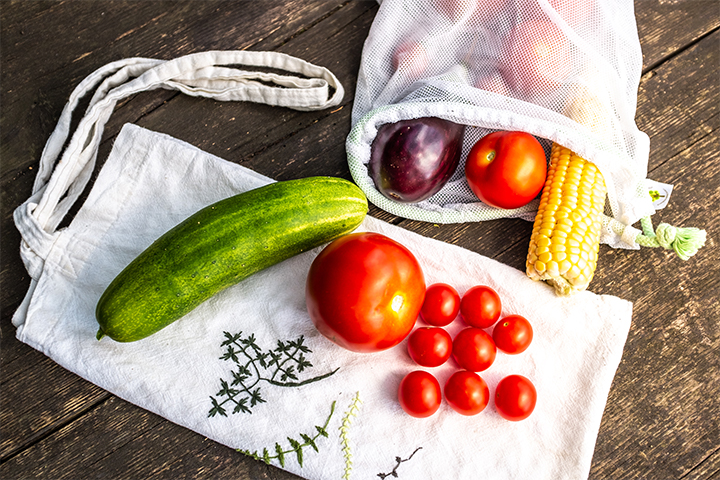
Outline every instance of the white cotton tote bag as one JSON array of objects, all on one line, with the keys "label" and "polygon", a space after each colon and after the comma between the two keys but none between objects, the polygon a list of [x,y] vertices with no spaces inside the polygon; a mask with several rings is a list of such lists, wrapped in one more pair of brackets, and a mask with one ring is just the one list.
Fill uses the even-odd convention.
[{"label": "white cotton tote bag", "polygon": [[[260,272],[208,300],[186,316],[145,340],[124,344],[96,337],[95,305],[108,283],[138,254],[164,232],[209,203],[274,181],[246,168],[221,159],[171,137],[130,124],[123,127],[86,200],[67,227],[56,229],[92,174],[102,127],[118,98],[144,89],[161,87],[226,100],[249,100],[305,110],[330,107],[342,99],[343,88],[329,71],[283,55],[252,52],[208,52],[168,61],[130,59],[101,68],[77,88],[45,149],[32,197],[17,209],[14,220],[22,235],[21,254],[33,281],[25,299],[13,317],[18,339],[44,353],[58,364],[115,395],[211,439],[311,480],[349,478],[475,479],[480,470],[497,479],[586,479],[607,396],[622,353],[632,315],[632,304],[615,297],[583,292],[570,298],[557,297],[549,286],[531,281],[522,272],[462,248],[433,240],[368,216],[358,230],[381,232],[402,243],[417,256],[428,284],[446,281],[462,292],[479,283],[495,288],[503,300],[503,314],[520,314],[531,320],[536,335],[528,351],[512,356],[499,353],[494,364],[482,374],[492,394],[501,377],[520,373],[533,381],[539,395],[535,412],[523,422],[506,422],[496,411],[492,399],[485,410],[472,418],[457,414],[444,402],[436,414],[423,420],[407,416],[397,402],[397,388],[404,375],[418,368],[407,355],[405,342],[379,354],[361,354],[345,351],[321,336],[310,321],[305,305],[305,281],[310,264],[321,248],[309,251]],[[254,83],[251,75],[228,65],[271,64],[303,77],[275,77]],[[95,97],[60,158],[69,130],[69,117],[83,91],[96,87]],[[458,367],[452,361],[429,370],[443,384]],[[458,318],[447,329],[453,336],[464,326]],[[267,81],[282,85],[274,91]],[[278,358],[274,364],[260,358]]]}]

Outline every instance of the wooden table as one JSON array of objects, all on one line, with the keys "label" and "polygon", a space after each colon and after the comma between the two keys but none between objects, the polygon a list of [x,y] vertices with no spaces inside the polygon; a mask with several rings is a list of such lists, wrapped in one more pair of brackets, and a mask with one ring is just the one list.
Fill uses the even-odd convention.
[{"label": "wooden table", "polygon": [[[168,59],[189,53],[214,49],[274,50],[290,54],[331,69],[348,90],[340,109],[306,113],[251,104],[213,102],[162,90],[141,94],[119,103],[106,128],[98,158],[106,158],[122,124],[129,122],[182,139],[208,152],[280,180],[320,174],[350,178],[344,149],[363,43],[378,8],[377,2],[356,0],[216,1],[1,1],[2,94],[1,101],[2,218],[0,408],[0,479],[156,478],[248,478],[287,479],[296,477],[236,452],[126,402],[68,372],[17,339],[11,319],[30,283],[18,253],[20,238],[12,222],[12,211],[29,196],[40,154],[73,88],[90,72],[111,61],[134,56]],[[633,322],[622,359],[607,402],[590,473],[591,479],[720,479],[720,257],[717,241],[720,230],[720,101],[720,8],[714,0],[636,0],[636,17],[645,61],[638,92],[637,123],[652,139],[648,177],[675,185],[670,206],[656,214],[653,221],[706,228],[709,242],[696,256],[685,263],[663,249],[617,250],[601,246],[598,270],[590,289],[597,293],[616,295],[634,302]],[[369,213],[421,234],[468,248],[523,270],[531,224],[518,219],[443,226],[396,218],[373,207]]]}]

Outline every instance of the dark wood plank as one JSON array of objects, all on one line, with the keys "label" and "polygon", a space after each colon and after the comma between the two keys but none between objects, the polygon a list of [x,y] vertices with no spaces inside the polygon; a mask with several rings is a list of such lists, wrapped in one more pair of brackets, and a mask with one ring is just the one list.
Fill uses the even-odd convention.
[{"label": "dark wood plank", "polygon": [[691,473],[691,478],[698,478],[716,480],[720,477],[720,451],[716,450],[709,456],[703,460],[701,464],[696,467]]},{"label": "dark wood plank", "polygon": [[[283,44],[279,51],[292,54],[312,63],[330,68],[347,90],[343,103],[332,109],[316,112],[302,112],[264,105],[206,100],[179,95],[166,102],[161,109],[157,109],[142,117],[137,124],[153,130],[172,134],[177,138],[188,141],[204,150],[231,161],[245,165],[273,178],[285,179],[308,175],[301,164],[296,163],[301,157],[305,163],[317,163],[321,173],[330,158],[344,169],[343,176],[350,177],[344,152],[344,139],[350,126],[350,111],[363,40],[367,35],[376,8],[372,2],[353,2],[341,8],[306,31]],[[331,156],[323,149],[329,144],[334,151]],[[193,111],[193,119],[187,119],[187,111]],[[335,58],[343,58],[343,62],[328,62]],[[322,162],[316,161],[322,154]]]},{"label": "dark wood plank", "polygon": [[[720,289],[720,269],[717,264],[720,217],[720,166],[713,160],[720,145],[717,99],[720,95],[720,85],[710,78],[720,64],[718,31],[658,67],[643,78],[638,113],[638,125],[661,144],[653,148],[651,177],[676,185],[669,206],[652,218],[656,224],[662,221],[677,225],[698,226],[707,229],[710,243],[695,257],[684,263],[669,252],[655,249],[632,252],[605,249],[595,282],[599,293],[611,293],[634,301],[634,322],[605,412],[593,464],[592,478],[625,478],[629,477],[684,478],[717,453],[720,424],[718,412],[720,358],[716,354],[720,341],[717,320],[720,316],[717,294]],[[712,67],[698,69],[697,64]]]},{"label": "dark wood plank", "polygon": [[[42,355],[37,358],[37,352],[31,351],[13,361],[2,364],[4,373],[0,390],[0,421],[3,433],[0,443],[0,461],[13,455],[24,448],[34,443],[62,425],[71,421],[92,406],[106,399],[110,396],[107,392],[88,382],[80,381],[77,376],[69,372]],[[28,394],[33,400],[28,401]]]},{"label": "dark wood plank", "polygon": [[[276,48],[296,36],[297,31],[315,23],[338,6],[332,2],[296,3],[278,2],[271,9],[269,1],[261,9],[256,2],[207,2],[194,16],[185,14],[190,7],[199,7],[198,2],[185,2],[184,7],[168,15],[168,3],[151,5],[147,1],[138,12],[134,2],[115,2],[116,13],[125,18],[134,18],[129,26],[105,17],[115,25],[114,29],[103,32],[103,23],[95,27],[87,26],[99,39],[100,44],[107,44],[102,34],[116,35],[115,46],[129,55],[161,56],[162,52],[142,52],[143,48],[154,45],[160,30],[171,31],[173,23],[182,24],[181,30],[197,32],[196,26],[200,26],[206,34],[221,39],[217,32],[233,32],[238,34],[226,37],[222,45],[209,42],[208,46],[226,49],[251,47]],[[20,449],[62,425],[78,413],[91,408],[109,394],[67,372],[58,373],[58,368],[37,352],[14,340],[14,329],[10,324],[9,317],[18,305],[29,281],[26,275],[18,285],[17,277],[3,289],[2,358],[3,366],[13,372],[12,378],[3,375],[2,404],[3,443],[0,458],[14,455]],[[7,136],[3,142],[3,228],[3,253],[17,250],[19,238],[10,221],[11,210],[29,195],[34,165],[44,142],[31,142],[3,128]],[[92,69],[115,59],[108,56],[119,54],[109,49],[91,48],[84,57],[89,61],[76,62],[72,59],[80,47],[88,48],[88,43],[81,41],[76,45],[69,41],[69,45],[56,42],[55,47],[65,49],[67,65],[46,67],[49,73],[38,67],[40,77],[68,68],[79,69],[62,73],[63,78],[72,78],[69,82],[56,82],[67,87],[58,93],[41,90],[43,96],[53,95],[53,102],[41,101],[41,106],[53,103],[55,110],[44,115],[53,119],[31,128],[25,125],[24,132],[41,131],[46,138],[54,126],[54,122],[75,83]],[[33,42],[16,42],[17,47],[26,51],[30,58],[39,58],[49,39],[32,35],[35,22],[47,22],[46,15],[62,13],[66,17],[54,20],[64,25],[73,25],[69,19],[77,15],[86,16],[97,6],[96,2],[70,2],[72,9],[59,12],[57,2],[48,2],[42,10],[19,27],[21,36],[31,35]],[[105,156],[121,125],[128,121],[137,122],[176,96],[173,92],[153,92],[140,95],[119,105],[108,128],[108,137],[104,143]],[[16,84],[21,87],[2,91],[8,97],[32,97],[38,83],[22,76],[33,68],[11,68],[23,60],[10,55],[3,58],[4,72],[13,72],[20,77],[3,76],[3,85]],[[12,118],[27,105],[3,101],[3,126],[12,124],[5,118]],[[16,253],[12,262],[3,262],[3,283],[10,278],[10,272],[25,272]],[[170,39],[174,50],[165,53],[168,58],[193,51],[197,46]],[[248,15],[254,15],[252,24],[262,26],[265,30],[236,32],[235,24],[248,20]],[[12,147],[34,146],[39,148],[25,156]],[[192,139],[211,137],[205,134],[198,135],[198,126],[186,121],[196,133]],[[280,124],[284,122],[277,114],[281,109],[266,114]],[[208,101],[210,116],[215,112],[214,107],[227,105]],[[23,166],[12,170],[14,165],[5,158],[18,160]],[[225,11],[219,21],[213,19],[221,6]],[[3,45],[11,44],[13,39],[5,35]],[[12,409],[9,405],[24,405],[21,409]],[[288,13],[292,17],[290,21],[282,21]],[[45,383],[49,378],[52,384],[49,389]],[[22,89],[22,85],[31,85],[31,89]],[[252,118],[252,108],[245,113]],[[118,46],[123,41],[129,45]],[[237,142],[237,135],[230,136]]]},{"label": "dark wood plank", "polygon": [[[119,59],[133,57],[171,58],[203,50],[222,49],[272,50],[338,7],[339,1],[316,2],[284,1],[243,2],[210,0],[206,2],[186,1],[129,2],[125,1],[59,2],[42,2],[49,7],[3,31],[3,106],[1,118],[23,118],[42,123],[43,130],[48,136],[71,90],[87,75],[100,66]],[[33,147],[31,158],[37,158],[43,142],[36,141],[27,125],[4,120],[5,127],[0,135],[4,145]],[[27,158],[22,150],[5,152],[10,162],[6,167],[14,168],[14,159]],[[3,7],[3,12],[23,11],[25,2],[15,2]],[[46,48],[57,49],[63,55],[43,55]],[[75,20],[79,18],[84,19],[79,27]],[[5,142],[19,135],[16,142]],[[56,25],[55,30],[47,25]]]},{"label": "dark wood plank", "polygon": [[68,426],[62,428],[0,465],[0,478],[38,478],[75,480],[81,478],[147,478],[166,479],[189,478],[266,478],[276,480],[291,480],[299,477],[252,459],[115,397],[111,397]]},{"label": "dark wood plank", "polygon": [[[188,134],[186,139],[213,153],[232,159],[233,155],[225,145],[232,146],[232,151],[245,155],[246,148],[250,152],[247,156],[251,159],[255,152],[261,152],[302,130],[315,126],[321,117],[333,115],[327,112],[319,113],[317,118],[307,118],[313,114],[306,114],[259,105],[230,104],[198,99],[191,99],[168,92],[152,92],[132,98],[118,106],[108,126],[101,153],[107,155],[112,142],[123,123],[130,121],[160,131],[167,131],[182,139],[184,129]],[[43,367],[44,359],[32,350],[12,340],[12,328],[6,322],[8,335],[3,335],[4,340],[21,352],[14,357],[14,363],[8,356],[9,351],[4,349],[3,361],[18,364],[28,362],[30,373],[30,379],[20,383],[7,382],[3,391],[9,394],[2,399],[4,407],[19,401],[16,397],[41,389],[41,382],[51,377],[59,390],[49,395],[55,402],[54,406],[43,408],[43,403],[49,400],[36,397],[27,407],[28,411],[35,414],[32,425],[21,411],[15,412],[9,408],[2,408],[8,415],[7,422],[3,421],[3,432],[14,433],[2,452],[11,459],[2,465],[3,471],[25,471],[19,463],[25,456],[17,454],[22,448],[37,441],[54,430],[63,426],[69,412],[63,409],[63,405],[72,401],[81,408],[92,409],[97,402],[97,398],[80,399],[84,386],[95,387],[69,374],[72,385],[62,383],[53,371],[58,368],[50,362],[50,371]],[[373,2],[355,2],[337,15],[328,17],[331,21],[323,23],[314,30],[308,28],[304,34],[312,32],[316,37],[307,42],[302,35],[291,35],[276,42],[276,46],[282,44],[287,49],[303,50],[307,53],[307,45],[312,45],[316,54],[322,50],[326,36],[340,33],[340,28],[349,33],[348,26],[364,15],[364,21],[360,21],[354,38],[356,42],[354,60],[358,63],[362,41],[373,18],[372,10],[378,8]],[[225,453],[233,456],[226,462],[235,466],[233,472],[243,478],[258,478],[253,472],[271,472],[272,478],[296,478],[288,474],[221,447]],[[106,470],[111,474],[113,467],[127,472],[127,459],[133,457],[133,450],[157,452],[156,441],[139,431],[136,439],[128,450],[120,450],[109,459]],[[47,464],[40,469],[26,471],[28,475],[45,475],[75,478],[84,470],[72,458],[64,470]],[[343,71],[337,69],[333,70],[349,88],[351,93],[346,96],[345,108],[351,99],[355,80],[353,71],[357,69],[356,64]],[[196,442],[189,445],[181,442],[181,450],[175,458],[204,458],[194,454],[207,447]],[[139,476],[143,477],[158,467],[152,465],[152,457],[149,462],[131,461]],[[274,167],[270,161],[264,173],[275,176],[288,168],[285,158]],[[176,462],[168,468],[168,478],[177,478],[172,472],[180,471],[187,473],[187,461]],[[137,416],[142,416],[147,413],[130,405],[125,421],[129,424],[134,424]],[[18,173],[10,178],[14,191],[28,190],[33,177],[30,170],[25,190],[17,188],[18,181],[26,176]],[[195,442],[200,436],[175,426],[181,433],[182,442]],[[341,136],[346,135],[349,128],[349,117],[345,114],[341,128]],[[337,135],[335,122],[329,120],[326,135]],[[336,155],[347,170],[343,150],[338,150],[335,143]],[[311,25],[317,23],[326,13],[303,20]],[[105,411],[103,406],[95,409],[107,416],[118,415],[114,410]],[[236,131],[229,127],[235,118],[239,119],[240,128]],[[248,137],[244,131],[242,137],[237,132],[251,127],[254,134]],[[192,110],[195,118],[190,122],[185,115]],[[25,451],[31,453],[45,449],[36,450],[42,443]],[[299,47],[293,47],[293,41],[305,40]],[[61,107],[65,100],[59,94],[57,104]],[[110,437],[116,434],[111,428],[104,431]],[[67,437],[49,436],[64,443]],[[85,438],[82,428],[77,434],[79,439]],[[25,193],[11,203],[20,203]],[[259,127],[266,128],[266,133],[258,132]],[[313,145],[322,144],[314,137]],[[208,465],[199,465],[199,469],[207,469]],[[216,450],[220,447],[213,444],[211,450]],[[19,262],[13,270],[20,271]],[[11,243],[17,245],[20,237]],[[180,118],[179,122],[173,122],[173,118]],[[314,12],[321,2],[316,2]],[[44,416],[36,414],[45,410]],[[293,176],[299,176],[298,168]],[[258,19],[259,24],[268,24]],[[32,460],[29,465],[38,465]],[[232,44],[222,48],[233,48]],[[216,456],[211,456],[211,460],[217,460]],[[350,112],[346,107],[343,113]]]},{"label": "dark wood plank", "polygon": [[[375,1],[325,2],[232,2],[211,0],[207,2],[81,2],[77,1],[1,2],[2,74],[0,148],[2,160],[2,271],[0,344],[0,421],[4,429],[0,457],[0,478],[74,478],[92,476],[135,478],[221,477],[287,479],[296,477],[252,460],[118,399],[54,365],[39,353],[16,341],[9,319],[22,298],[29,282],[16,252],[19,239],[11,220],[12,209],[29,195],[38,157],[72,88],[94,68],[121,57],[138,55],[166,58],[210,48],[278,49],[331,68],[349,90],[341,110],[299,114],[263,106],[229,104],[189,98],[163,91],[138,95],[120,104],[109,123],[100,157],[105,157],[122,123],[133,122],[187,140],[203,149],[276,178],[289,178],[319,173],[349,177],[343,150],[362,43],[377,8]],[[717,407],[718,364],[717,247],[718,204],[717,135],[717,31],[720,21],[713,1],[695,0],[686,2],[637,1],[636,9],[646,71],[639,90],[638,124],[651,135],[651,177],[677,185],[670,207],[655,216],[672,224],[705,226],[710,232],[710,243],[696,258],[684,263],[659,250],[617,251],[604,247],[592,290],[634,300],[633,328],[607,404],[590,478],[712,478],[719,473]],[[529,232],[528,222],[509,220],[457,226],[435,225],[400,220],[373,207],[370,213],[431,237],[453,242],[523,270]],[[97,453],[97,444],[113,446],[105,455]],[[59,34],[52,24],[72,34]]]},{"label": "dark wood plank", "polygon": [[660,63],[680,51],[686,48],[720,26],[720,13],[714,0],[666,1],[654,1],[636,0],[635,5],[636,20],[643,53],[643,62],[645,71],[651,70]]},{"label": "dark wood plank", "polygon": [[[669,68],[663,63],[642,77],[639,87],[637,115],[636,119],[639,129],[647,133],[651,139],[648,178],[672,184],[672,179],[655,178],[656,172],[664,163],[675,158],[694,144],[713,134],[714,129],[717,125],[720,106],[717,101],[720,88],[717,76],[718,59],[717,54],[717,30],[695,45],[679,53],[666,64],[679,66],[675,68]],[[679,177],[688,172],[679,171],[675,175]]]}]

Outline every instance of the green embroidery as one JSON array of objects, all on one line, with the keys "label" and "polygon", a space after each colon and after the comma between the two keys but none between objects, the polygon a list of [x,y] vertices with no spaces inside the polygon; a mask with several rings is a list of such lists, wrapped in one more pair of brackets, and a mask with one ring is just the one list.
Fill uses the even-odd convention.
[{"label": "green embroidery", "polygon": [[356,417],[361,403],[362,403],[359,396],[359,392],[357,392],[350,405],[348,410],[343,417],[342,423],[339,429],[341,433],[340,432],[343,453],[345,460],[345,469],[342,478],[346,480],[350,479],[350,474],[352,467],[352,457],[348,433],[352,421],[352,417]]},{"label": "green embroidery", "polygon": [[285,451],[279,443],[275,443],[273,456],[268,449],[264,448],[261,455],[256,451],[251,453],[249,450],[238,449],[237,451],[258,460],[264,461],[265,463],[270,464],[272,460],[277,460],[282,468],[285,466],[286,455],[295,453],[299,466],[303,467],[303,449],[309,446],[319,453],[319,449],[317,445],[316,440],[321,436],[328,438],[327,427],[334,412],[336,403],[334,400],[331,405],[331,409],[330,413],[322,427],[316,425],[315,428],[317,433],[313,436],[302,433],[299,434],[303,441],[302,443],[294,438],[286,437],[291,447]]},{"label": "green embroidery", "polygon": [[381,473],[377,474],[378,478],[384,479],[389,476],[393,477],[398,478],[397,470],[401,463],[408,461],[423,447],[419,447],[406,459],[401,459],[399,456],[395,458],[396,464],[392,471],[389,473]]},{"label": "green embroidery", "polygon": [[262,396],[258,384],[263,381],[272,385],[282,387],[297,387],[324,379],[334,374],[338,368],[322,375],[299,381],[298,374],[313,366],[304,355],[312,352],[304,343],[303,335],[294,341],[278,341],[275,350],[265,352],[257,345],[253,333],[244,339],[241,332],[234,334],[224,332],[226,340],[220,345],[227,348],[221,359],[234,362],[238,368],[232,372],[232,381],[220,379],[221,388],[215,396],[211,396],[212,407],[207,416],[212,417],[218,414],[227,417],[227,410],[222,406],[229,402],[234,405],[232,413],[252,413],[251,408],[266,401]]}]

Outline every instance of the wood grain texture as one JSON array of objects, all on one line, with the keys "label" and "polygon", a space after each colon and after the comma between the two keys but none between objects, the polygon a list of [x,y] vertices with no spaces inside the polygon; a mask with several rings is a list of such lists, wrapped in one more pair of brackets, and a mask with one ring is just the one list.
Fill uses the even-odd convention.
[{"label": "wood grain texture", "polygon": [[701,468],[711,475],[710,459],[717,455],[720,424],[718,413],[720,358],[716,353],[720,347],[720,307],[717,294],[720,289],[720,271],[715,260],[720,257],[717,240],[720,236],[720,168],[716,160],[720,144],[718,107],[719,85],[712,77],[720,65],[719,32],[715,31],[702,41],[680,52],[645,75],[641,81],[637,119],[639,127],[650,135],[652,142],[649,177],[676,185],[669,206],[652,217],[656,224],[663,221],[680,226],[699,226],[707,230],[709,240],[700,257],[683,263],[670,252],[654,249],[632,252],[603,249],[602,262],[595,280],[595,292],[619,295],[634,302],[633,324],[604,415],[590,478],[712,478],[701,474]]},{"label": "wood grain texture", "polygon": [[[1,163],[0,270],[0,479],[153,478],[222,478],[286,480],[299,477],[256,461],[117,398],[54,364],[40,353],[15,340],[10,319],[30,284],[18,253],[20,238],[12,223],[12,210],[29,196],[39,156],[72,89],[95,68],[120,58],[139,56],[167,58],[210,49],[276,50],[291,54],[331,69],[347,89],[343,103],[330,111],[302,113],[265,106],[192,99],[167,90],[142,93],[119,103],[104,132],[99,158],[102,164],[123,124],[129,122],[182,139],[206,151],[281,180],[322,173],[350,179],[344,149],[362,46],[378,7],[371,0],[283,1],[194,1],[0,1],[0,75],[0,159]],[[637,124],[651,138],[650,178],[676,185],[670,205],[654,216],[654,221],[708,229],[708,245],[694,258],[684,263],[662,249],[614,250],[603,246],[592,291],[620,296],[634,302],[633,321],[624,354],[607,401],[590,474],[591,479],[708,479],[720,477],[720,356],[718,239],[720,226],[720,180],[718,128],[720,13],[714,0],[636,0],[636,14],[645,68],[638,92]],[[458,225],[437,225],[400,219],[371,206],[372,215],[425,235],[467,248],[523,270],[531,224],[518,219]]]}]

